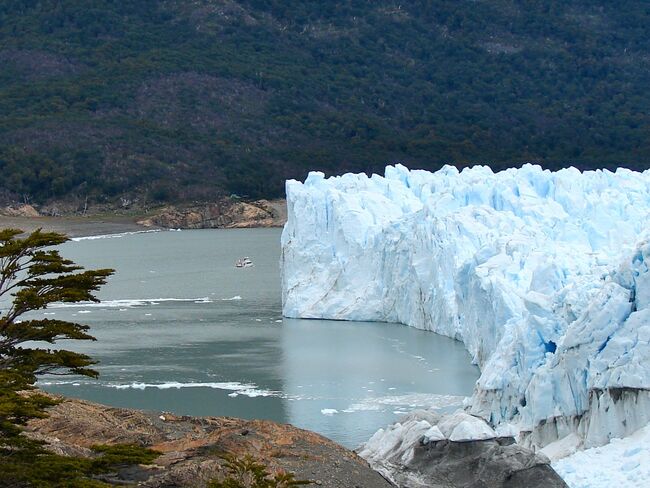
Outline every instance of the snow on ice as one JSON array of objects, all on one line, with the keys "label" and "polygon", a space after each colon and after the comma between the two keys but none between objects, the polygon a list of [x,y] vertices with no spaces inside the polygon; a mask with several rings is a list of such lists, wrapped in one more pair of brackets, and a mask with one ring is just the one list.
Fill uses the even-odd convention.
[{"label": "snow on ice", "polygon": [[552,463],[553,468],[558,472],[571,488],[584,488],[639,487],[648,486],[650,478],[650,427],[646,427],[623,439],[613,439],[610,444],[581,451]]}]

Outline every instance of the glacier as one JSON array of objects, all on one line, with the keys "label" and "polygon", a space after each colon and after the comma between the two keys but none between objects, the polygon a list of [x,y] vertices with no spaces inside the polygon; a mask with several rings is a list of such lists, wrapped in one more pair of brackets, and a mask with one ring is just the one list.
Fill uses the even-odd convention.
[{"label": "glacier", "polygon": [[638,430],[650,422],[650,225],[650,172],[564,169],[553,173],[532,164],[495,173],[486,165],[459,170],[449,165],[434,173],[387,165],[384,175],[349,174],[327,178],[320,172],[311,172],[304,183],[292,180],[286,183],[288,219],[282,234],[282,288],[283,314],[288,317],[397,322],[461,340],[482,372],[466,408],[467,413],[483,418],[495,429],[517,430],[520,444],[538,449],[564,438],[575,439],[579,449],[598,446]]}]

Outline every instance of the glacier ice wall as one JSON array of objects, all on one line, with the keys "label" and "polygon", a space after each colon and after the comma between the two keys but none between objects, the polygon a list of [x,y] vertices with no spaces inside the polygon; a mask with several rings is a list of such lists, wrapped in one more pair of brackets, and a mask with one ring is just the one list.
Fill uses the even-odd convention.
[{"label": "glacier ice wall", "polygon": [[353,174],[329,178],[313,171],[303,183],[288,180],[286,188],[289,218],[282,235],[283,315],[291,317],[398,322],[462,340],[482,372],[468,410],[494,424],[513,423],[521,430],[524,443],[539,447],[571,433],[578,433],[587,447],[630,433],[650,421],[650,245],[647,240],[650,217],[650,171],[639,173],[626,170],[581,172],[573,168],[552,172],[530,165],[497,173],[482,165],[461,171],[448,166],[437,172],[411,171],[400,165],[386,167],[385,176]]}]

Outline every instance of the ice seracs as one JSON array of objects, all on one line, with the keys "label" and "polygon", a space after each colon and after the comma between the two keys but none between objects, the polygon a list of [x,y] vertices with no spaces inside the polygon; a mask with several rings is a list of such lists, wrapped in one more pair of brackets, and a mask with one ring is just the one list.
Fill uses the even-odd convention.
[{"label": "ice seracs", "polygon": [[650,221],[650,171],[639,173],[626,170],[580,172],[573,168],[552,172],[530,165],[497,173],[480,166],[461,171],[449,166],[437,172],[411,171],[399,165],[386,167],[385,177],[348,174],[327,179],[320,173],[311,173],[305,182],[287,181],[288,220],[282,236],[282,280],[284,316],[398,322],[462,340],[482,372],[467,410],[498,430],[501,425],[516,426],[525,445],[540,447],[573,434],[585,448],[628,435],[650,422],[650,246],[647,240]]}]

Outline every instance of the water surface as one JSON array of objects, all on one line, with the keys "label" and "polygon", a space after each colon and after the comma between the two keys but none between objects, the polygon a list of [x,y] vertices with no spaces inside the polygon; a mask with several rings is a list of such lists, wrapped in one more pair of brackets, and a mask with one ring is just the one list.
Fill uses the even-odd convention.
[{"label": "water surface", "polygon": [[[279,258],[280,229],[245,229],[144,233],[108,238],[79,240],[62,246],[62,254],[89,268],[113,267],[117,272],[99,294],[100,303],[57,306],[44,312],[50,317],[89,323],[98,342],[64,344],[99,359],[100,380],[76,378],[46,378],[40,383],[46,390],[118,406],[132,407],[193,415],[220,415],[269,419],[313,430],[352,448],[411,408],[436,406],[454,410],[471,391],[479,373],[460,343],[441,336],[395,324],[283,319],[281,313]],[[237,270],[235,260],[248,255],[256,266]]]}]

